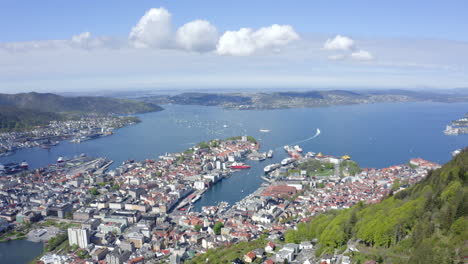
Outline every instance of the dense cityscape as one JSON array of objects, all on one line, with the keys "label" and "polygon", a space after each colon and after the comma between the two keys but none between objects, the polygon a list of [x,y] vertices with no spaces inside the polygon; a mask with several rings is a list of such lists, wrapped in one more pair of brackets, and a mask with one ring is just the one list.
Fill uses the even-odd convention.
[{"label": "dense cityscape", "polygon": [[[97,261],[101,263],[182,263],[210,249],[265,237],[269,243],[239,258],[248,263],[259,259],[268,263],[283,263],[285,258],[292,263],[315,263],[314,245],[310,243],[285,243],[284,232],[315,215],[331,210],[349,208],[361,201],[369,204],[377,203],[391,193],[395,193],[424,179],[429,170],[440,168],[438,164],[420,159],[411,159],[409,163],[381,169],[361,169],[347,156],[337,157],[309,152],[304,154],[299,146],[285,146],[285,153],[289,155],[279,164],[267,165],[264,185],[233,206],[223,202],[217,205],[203,207],[201,212],[192,211],[192,205],[211,187],[226,177],[236,177],[236,170],[249,169],[248,165],[241,162],[245,159],[264,160],[274,154],[258,152],[259,145],[254,138],[244,136],[229,139],[203,142],[180,153],[169,153],[156,160],[135,161],[130,160],[115,169],[106,171],[112,161],[102,158],[94,158],[83,156],[68,160],[60,160],[51,167],[32,170],[26,170],[18,174],[1,176],[1,229],[6,233],[1,240],[26,236],[33,241],[45,241],[47,250],[40,258],[41,263],[81,263]],[[341,254],[330,256],[329,262],[344,258]]]},{"label": "dense cityscape", "polygon": [[78,143],[99,137],[112,135],[114,130],[140,121],[134,117],[108,116],[95,116],[80,117],[76,120],[70,120],[62,121],[54,120],[45,126],[39,126],[33,129],[25,131],[9,132],[0,133],[0,157],[12,155],[17,149],[35,147],[40,147],[45,149],[49,149],[58,144],[63,140],[70,140],[71,142]]}]

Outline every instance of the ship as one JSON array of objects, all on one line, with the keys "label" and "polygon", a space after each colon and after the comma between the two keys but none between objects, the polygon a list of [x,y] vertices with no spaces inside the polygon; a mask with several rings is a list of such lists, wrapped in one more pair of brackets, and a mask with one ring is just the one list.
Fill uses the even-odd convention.
[{"label": "ship", "polygon": [[267,129],[260,129],[259,131],[263,133],[267,133],[271,131]]},{"label": "ship", "polygon": [[59,157],[57,160],[57,163],[63,163],[65,161],[63,157]]},{"label": "ship", "polygon": [[230,168],[235,169],[249,169],[250,167],[250,166],[243,163],[235,163],[237,162],[233,163],[230,167]]},{"label": "ship", "polygon": [[193,199],[192,198],[190,202],[193,203],[195,203],[197,201],[201,198],[201,194],[196,195]]},{"label": "ship", "polygon": [[264,172],[267,173],[268,173],[280,167],[281,165],[278,163],[273,163],[275,164],[266,165],[268,166],[264,167]]},{"label": "ship", "polygon": [[22,169],[26,169],[30,166],[29,165],[26,161],[23,161],[20,165],[20,166]]},{"label": "ship", "polygon": [[267,158],[272,158],[273,156],[273,150],[269,150],[267,154]]}]

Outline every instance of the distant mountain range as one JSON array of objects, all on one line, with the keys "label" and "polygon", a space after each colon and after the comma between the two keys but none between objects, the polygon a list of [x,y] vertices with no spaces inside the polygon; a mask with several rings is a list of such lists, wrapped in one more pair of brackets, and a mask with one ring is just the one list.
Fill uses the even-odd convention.
[{"label": "distant mountain range", "polygon": [[48,124],[51,120],[61,120],[70,118],[85,114],[111,115],[130,114],[159,111],[163,109],[156,104],[139,101],[104,97],[93,97],[89,96],[73,97],[66,97],[48,93],[38,93],[32,92],[30,93],[8,94],[0,94],[0,131],[18,131],[27,129],[33,126]]},{"label": "distant mountain range", "polygon": [[445,102],[468,102],[468,93],[464,88],[455,93],[453,89],[445,93],[430,91],[426,92],[420,91],[402,90],[395,89],[391,90],[364,90],[356,91],[340,90],[316,91],[294,92],[263,92],[249,93],[245,92],[239,93],[184,93],[177,95],[165,95],[149,96],[138,99],[148,103],[165,104],[199,105],[214,106],[221,106],[225,108],[240,109],[270,109],[293,108],[318,107],[323,106],[373,103],[384,102],[413,102],[422,101]]}]

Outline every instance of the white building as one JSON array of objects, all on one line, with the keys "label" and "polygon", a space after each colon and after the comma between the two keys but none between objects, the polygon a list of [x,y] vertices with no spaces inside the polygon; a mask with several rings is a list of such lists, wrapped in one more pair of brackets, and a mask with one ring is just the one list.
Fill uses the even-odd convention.
[{"label": "white building", "polygon": [[68,228],[68,233],[69,245],[77,245],[81,248],[87,248],[88,244],[90,240],[90,235],[89,230],[85,229],[77,228]]}]

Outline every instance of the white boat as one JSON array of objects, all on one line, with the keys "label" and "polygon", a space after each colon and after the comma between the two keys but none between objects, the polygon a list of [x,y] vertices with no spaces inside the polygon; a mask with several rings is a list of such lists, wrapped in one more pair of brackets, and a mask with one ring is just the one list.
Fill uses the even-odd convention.
[{"label": "white boat", "polygon": [[273,150],[269,150],[267,154],[267,158],[272,158],[273,156]]},{"label": "white boat", "polygon": [[295,145],[294,147],[294,151],[295,150],[298,152],[302,152],[303,150],[299,145]]},{"label": "white boat", "polygon": [[275,163],[273,164],[268,165],[264,168],[264,172],[267,173],[268,173],[280,167],[281,165],[277,163]]},{"label": "white boat", "polygon": [[295,161],[295,159],[291,158],[286,158],[282,160],[281,163],[282,166],[285,166]]},{"label": "white boat", "polygon": [[260,129],[259,131],[263,133],[267,133],[271,131],[268,129]]}]

